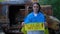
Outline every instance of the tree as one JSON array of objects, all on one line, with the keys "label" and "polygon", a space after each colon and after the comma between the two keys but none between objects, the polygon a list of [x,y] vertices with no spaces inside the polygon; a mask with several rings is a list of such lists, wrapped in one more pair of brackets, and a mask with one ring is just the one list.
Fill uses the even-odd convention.
[{"label": "tree", "polygon": [[56,18],[60,19],[60,0],[39,0],[39,3],[45,5],[52,5],[53,12],[53,16],[58,17]]}]

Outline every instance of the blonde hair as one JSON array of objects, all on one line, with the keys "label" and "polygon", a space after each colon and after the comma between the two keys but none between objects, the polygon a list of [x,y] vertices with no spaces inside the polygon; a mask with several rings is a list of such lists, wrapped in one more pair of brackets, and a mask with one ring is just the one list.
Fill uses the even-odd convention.
[{"label": "blonde hair", "polygon": [[49,16],[50,20],[55,21],[60,23],[60,20],[55,17],[51,16]]}]

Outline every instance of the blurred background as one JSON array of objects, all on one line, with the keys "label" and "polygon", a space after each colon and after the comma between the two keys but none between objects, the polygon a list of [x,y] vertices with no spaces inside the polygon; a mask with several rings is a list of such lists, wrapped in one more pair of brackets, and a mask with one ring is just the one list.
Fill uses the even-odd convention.
[{"label": "blurred background", "polygon": [[[41,5],[41,9],[44,12],[44,14],[56,17],[57,19],[60,20],[60,2],[59,2],[60,0],[0,0],[0,32],[1,32],[1,34],[3,34],[9,31],[11,33],[10,30],[19,30],[20,33],[21,33],[21,29],[22,27],[21,27],[21,23],[24,21],[24,18],[26,15],[32,11],[32,5],[31,5],[32,3],[37,2]],[[16,26],[13,28],[13,27],[10,27],[12,25]],[[4,33],[2,33],[3,31]],[[11,28],[9,29],[9,28]],[[9,25],[10,25],[10,26]]]}]

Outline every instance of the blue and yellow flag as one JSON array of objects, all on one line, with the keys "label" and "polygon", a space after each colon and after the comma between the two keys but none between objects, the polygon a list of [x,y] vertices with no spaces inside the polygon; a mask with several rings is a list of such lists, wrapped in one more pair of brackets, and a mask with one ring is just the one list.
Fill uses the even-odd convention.
[{"label": "blue and yellow flag", "polygon": [[23,28],[22,27],[22,32],[23,30],[24,34],[27,34],[27,31],[33,30],[37,31],[36,30],[44,31],[46,33],[44,34],[48,34],[48,29],[45,29],[44,23],[27,23],[29,24],[25,24]]}]

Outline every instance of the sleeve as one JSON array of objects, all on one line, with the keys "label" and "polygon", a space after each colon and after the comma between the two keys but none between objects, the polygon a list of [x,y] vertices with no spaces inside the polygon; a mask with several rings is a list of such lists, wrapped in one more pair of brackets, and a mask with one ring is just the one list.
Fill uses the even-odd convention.
[{"label": "sleeve", "polygon": [[43,13],[43,19],[46,24],[46,17]]},{"label": "sleeve", "polygon": [[44,22],[46,22],[46,17],[44,15]]},{"label": "sleeve", "polygon": [[46,22],[46,18],[42,13],[41,18],[42,21],[40,21],[45,23]]},{"label": "sleeve", "polygon": [[31,19],[29,16],[25,17],[24,22],[24,23],[28,23],[31,22]]}]

